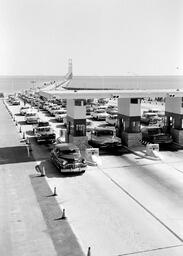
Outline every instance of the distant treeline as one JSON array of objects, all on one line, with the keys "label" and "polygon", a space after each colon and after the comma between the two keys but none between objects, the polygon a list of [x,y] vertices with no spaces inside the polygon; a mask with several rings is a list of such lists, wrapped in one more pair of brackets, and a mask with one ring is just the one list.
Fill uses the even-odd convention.
[{"label": "distant treeline", "polygon": [[0,98],[4,98],[4,93],[0,92]]}]

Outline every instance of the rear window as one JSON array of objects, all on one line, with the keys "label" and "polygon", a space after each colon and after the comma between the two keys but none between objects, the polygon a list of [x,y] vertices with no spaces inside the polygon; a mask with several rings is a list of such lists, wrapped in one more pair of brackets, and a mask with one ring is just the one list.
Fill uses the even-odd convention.
[{"label": "rear window", "polygon": [[105,113],[105,110],[103,109],[99,109],[94,112],[98,113]]},{"label": "rear window", "polygon": [[50,131],[50,127],[43,127],[35,129],[39,132],[46,132]]},{"label": "rear window", "polygon": [[26,116],[36,116],[36,113],[27,113]]},{"label": "rear window", "polygon": [[100,136],[113,135],[113,131],[111,130],[102,130],[98,131],[94,131],[94,133],[96,136]]},{"label": "rear window", "polygon": [[41,127],[45,126],[49,126],[49,122],[39,122],[38,126]]},{"label": "rear window", "polygon": [[56,151],[58,155],[58,156],[62,156],[63,154],[66,155],[79,154],[80,153],[79,149],[75,149],[71,150],[70,149],[66,150],[58,150],[60,149],[56,150]]}]

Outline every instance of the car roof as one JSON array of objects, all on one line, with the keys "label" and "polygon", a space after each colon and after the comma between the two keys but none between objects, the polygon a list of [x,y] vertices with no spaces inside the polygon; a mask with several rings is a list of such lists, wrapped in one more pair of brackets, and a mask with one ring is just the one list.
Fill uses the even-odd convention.
[{"label": "car roof", "polygon": [[101,130],[108,131],[109,130],[110,131],[114,131],[114,129],[113,129],[109,127],[110,128],[106,127],[96,127],[95,126],[94,131],[103,131]]},{"label": "car roof", "polygon": [[56,144],[55,147],[56,148],[62,150],[72,150],[79,149],[77,146],[71,143],[58,143],[60,144]]}]

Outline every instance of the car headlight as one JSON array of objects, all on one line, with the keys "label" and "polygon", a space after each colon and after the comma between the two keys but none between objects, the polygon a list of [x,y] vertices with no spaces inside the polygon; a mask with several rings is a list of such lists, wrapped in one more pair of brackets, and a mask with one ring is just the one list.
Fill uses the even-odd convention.
[{"label": "car headlight", "polygon": [[86,160],[84,159],[82,159],[82,163],[85,164],[86,162]]},{"label": "car headlight", "polygon": [[67,163],[68,162],[64,160],[63,162],[62,160],[62,165],[66,165]]}]

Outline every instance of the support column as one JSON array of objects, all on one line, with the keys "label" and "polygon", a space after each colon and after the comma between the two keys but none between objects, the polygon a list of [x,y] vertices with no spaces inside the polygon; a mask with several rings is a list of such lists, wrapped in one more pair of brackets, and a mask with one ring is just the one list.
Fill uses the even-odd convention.
[{"label": "support column", "polygon": [[79,146],[80,149],[83,149],[87,142],[86,129],[86,100],[82,99],[68,99],[67,102],[67,129],[66,142],[74,143],[75,145]]},{"label": "support column", "polygon": [[167,132],[171,133],[172,135],[173,140],[177,143],[181,145],[183,145],[183,97],[176,97],[168,96],[166,97],[165,106],[165,125]]},{"label": "support column", "polygon": [[141,144],[140,141],[142,138],[141,130],[140,126],[141,112],[141,100],[137,98],[119,98],[118,101],[118,121],[117,132],[117,136],[120,137],[123,144],[130,147],[137,146]]}]

